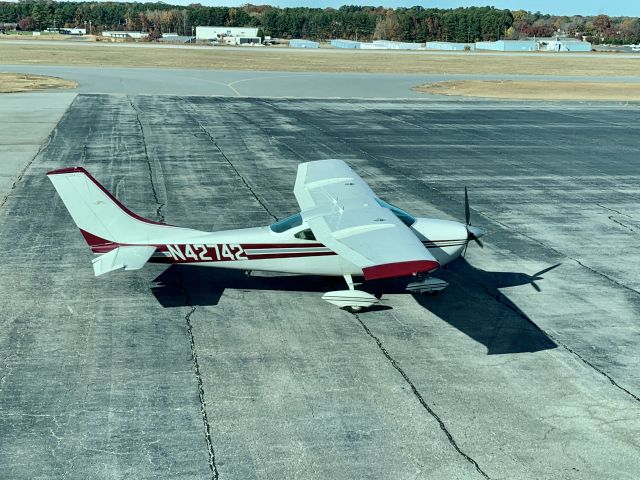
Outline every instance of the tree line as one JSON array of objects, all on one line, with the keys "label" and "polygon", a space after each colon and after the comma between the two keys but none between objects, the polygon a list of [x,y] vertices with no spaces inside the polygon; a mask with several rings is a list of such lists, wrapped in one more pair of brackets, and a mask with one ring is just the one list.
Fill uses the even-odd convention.
[{"label": "tree line", "polygon": [[171,32],[191,36],[194,26],[247,26],[261,28],[264,34],[279,38],[307,38],[317,40],[336,38],[368,40],[380,39],[413,42],[440,41],[467,42],[488,40],[551,36],[559,32],[569,36],[586,37],[594,43],[640,43],[640,19],[628,17],[610,17],[556,16],[518,10],[514,11],[485,7],[443,9],[416,7],[391,9],[382,7],[362,6],[345,6],[338,8],[280,8],[263,5],[247,5],[240,7],[208,7],[197,4],[182,6],[161,3],[81,2],[58,2],[50,0],[21,0],[17,3],[0,2],[0,22],[18,24],[18,28],[24,30],[43,30],[47,28],[82,27],[90,24],[95,34],[103,30],[121,30],[159,32]]}]

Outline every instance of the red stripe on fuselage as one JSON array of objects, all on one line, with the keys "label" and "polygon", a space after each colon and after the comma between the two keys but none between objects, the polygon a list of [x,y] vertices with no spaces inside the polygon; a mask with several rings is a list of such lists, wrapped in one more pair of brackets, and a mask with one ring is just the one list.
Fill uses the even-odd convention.
[{"label": "red stripe on fuselage", "polygon": [[329,256],[336,255],[336,253],[331,251],[332,252],[311,252],[289,253],[273,254],[251,255],[247,254],[247,258],[238,260],[225,258],[218,260],[195,260],[191,258],[188,258],[184,260],[175,258],[171,256],[157,256],[153,257],[148,261],[151,263],[156,263],[171,264],[175,263],[182,264],[218,263],[225,263],[235,261],[250,261],[267,260],[289,258],[303,258],[321,256]]},{"label": "red stripe on fuselage", "polygon": [[[310,243],[300,244],[296,243],[262,244],[255,243],[247,244],[151,244],[118,243],[110,241],[80,229],[83,236],[94,254],[104,254],[122,246],[155,246],[158,252],[162,254],[171,253],[163,257],[154,257],[153,263],[200,263],[272,259],[336,255],[333,251],[318,252],[306,251],[299,252],[250,253],[246,250],[272,250],[293,249],[326,248],[322,243]],[[182,255],[171,254],[176,252]],[[170,251],[169,245],[173,248]]]},{"label": "red stripe on fuselage", "polygon": [[[111,241],[95,235],[82,229],[79,229],[85,240],[93,252],[99,254],[108,252],[120,246],[155,246],[158,252],[167,252],[168,248],[167,244],[154,244],[120,243]],[[247,243],[245,244],[238,244],[243,250],[268,249],[305,248],[326,248],[322,243],[277,243],[271,244]],[[271,254],[267,253],[259,254],[247,254],[248,259],[277,258],[287,258],[292,256],[315,255],[331,255],[335,252],[301,252],[299,253],[291,253]],[[187,245],[193,246],[196,245],[215,245],[213,244],[170,244],[183,248]],[[216,244],[220,250],[221,244]]]},{"label": "red stripe on fuselage", "polygon": [[268,244],[242,243],[242,247],[245,249],[253,249],[276,248],[323,248],[326,246],[321,243],[290,243]]}]

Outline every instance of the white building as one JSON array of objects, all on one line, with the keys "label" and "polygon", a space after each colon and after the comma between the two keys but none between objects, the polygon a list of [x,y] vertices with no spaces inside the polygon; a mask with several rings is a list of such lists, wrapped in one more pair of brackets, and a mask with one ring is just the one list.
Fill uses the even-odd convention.
[{"label": "white building", "polygon": [[555,38],[553,39],[538,39],[538,46],[539,50],[547,51],[566,52],[589,52],[593,49],[591,43],[572,39],[565,39]]},{"label": "white building", "polygon": [[381,40],[376,40],[372,42],[363,42],[341,39],[333,39],[330,43],[335,48],[351,49],[382,50],[396,49],[409,50],[417,50],[422,48],[422,44],[414,43],[409,43]]},{"label": "white building", "polygon": [[352,49],[359,49],[361,45],[361,42],[354,41],[350,40],[340,39],[332,39],[330,42],[331,46],[335,48]]},{"label": "white building", "polygon": [[256,45],[261,44],[261,37],[237,36],[232,36],[230,37],[221,37],[223,42],[228,45]]},{"label": "white building", "polygon": [[467,43],[445,42],[427,42],[425,47],[432,50],[455,51],[475,50],[475,43]]},{"label": "white building", "polygon": [[355,48],[366,50],[385,50],[388,48],[385,46],[374,43],[361,42],[357,42],[358,44],[359,45]]},{"label": "white building", "polygon": [[536,41],[530,40],[501,40],[497,41],[491,41],[475,42],[476,50],[510,51],[535,51],[538,47]]},{"label": "white building", "polygon": [[[207,26],[196,26],[196,40],[211,41],[218,41],[226,37],[249,38],[253,39],[258,38],[258,28],[246,27]],[[241,42],[244,43],[250,43],[248,42]]]},{"label": "white building", "polygon": [[141,39],[146,38],[150,35],[145,32],[120,31],[103,31],[101,35],[105,37],[116,38],[122,38]]},{"label": "white building", "polygon": [[411,43],[394,41],[382,40],[374,40],[373,44],[377,45],[385,49],[411,50],[418,50],[422,48],[424,44],[418,43]]},{"label": "white building", "polygon": [[308,40],[298,39],[291,39],[289,42],[289,47],[294,48],[310,48],[315,49],[319,48],[319,43]]}]

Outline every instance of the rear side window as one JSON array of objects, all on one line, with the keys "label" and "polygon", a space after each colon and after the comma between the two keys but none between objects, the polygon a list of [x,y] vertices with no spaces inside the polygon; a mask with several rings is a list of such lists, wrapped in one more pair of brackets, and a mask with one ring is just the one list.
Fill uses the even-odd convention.
[{"label": "rear side window", "polygon": [[293,237],[304,240],[316,240],[316,238],[311,229],[305,229],[296,233]]}]

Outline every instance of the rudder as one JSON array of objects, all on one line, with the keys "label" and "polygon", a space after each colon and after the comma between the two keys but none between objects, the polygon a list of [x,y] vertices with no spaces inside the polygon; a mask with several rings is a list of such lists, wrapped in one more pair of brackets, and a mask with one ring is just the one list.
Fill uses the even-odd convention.
[{"label": "rudder", "polygon": [[179,229],[179,227],[173,227],[146,219],[132,212],[119,201],[82,167],[72,167],[48,172],[47,175],[88,244],[94,249],[102,247],[102,251],[107,251],[117,244],[135,244],[144,243],[160,235],[168,233],[166,229]]}]

